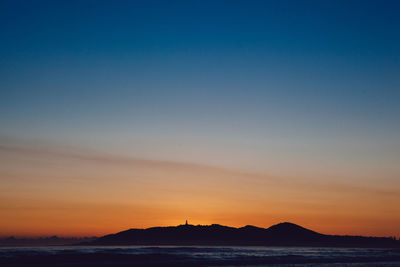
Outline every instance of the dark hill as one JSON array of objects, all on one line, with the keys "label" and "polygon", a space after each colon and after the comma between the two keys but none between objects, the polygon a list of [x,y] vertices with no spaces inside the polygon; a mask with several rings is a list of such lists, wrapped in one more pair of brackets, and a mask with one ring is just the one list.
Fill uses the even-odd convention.
[{"label": "dark hill", "polygon": [[300,226],[289,222],[281,223],[272,226],[265,230],[268,232],[268,237],[277,240],[290,240],[298,242],[299,241],[309,241],[311,242],[325,237],[325,235],[318,233]]},{"label": "dark hill", "polygon": [[210,225],[184,225],[165,227],[155,227],[144,229],[132,229],[113,234],[107,235],[90,242],[84,243],[80,245],[238,245],[245,246],[249,245],[260,246],[324,246],[347,247],[400,247],[400,242],[391,238],[381,237],[346,236],[328,235],[321,234],[292,223],[285,222],[270,227],[266,229],[248,225],[240,228],[229,227],[216,224]]}]

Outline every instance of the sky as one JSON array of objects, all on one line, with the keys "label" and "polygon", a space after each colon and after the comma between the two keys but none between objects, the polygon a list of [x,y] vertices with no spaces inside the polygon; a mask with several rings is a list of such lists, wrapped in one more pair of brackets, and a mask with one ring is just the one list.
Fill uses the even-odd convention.
[{"label": "sky", "polygon": [[281,222],[290,221],[323,233],[400,236],[400,3],[395,1],[25,1],[0,1],[0,236],[78,236],[101,235],[132,228],[183,224],[187,218],[193,224],[216,223],[238,227],[250,224],[265,227]]}]

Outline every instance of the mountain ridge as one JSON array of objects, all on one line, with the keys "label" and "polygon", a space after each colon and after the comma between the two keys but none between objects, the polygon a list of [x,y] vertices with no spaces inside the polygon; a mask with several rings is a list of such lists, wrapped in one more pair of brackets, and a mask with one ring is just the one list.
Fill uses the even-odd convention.
[{"label": "mountain ridge", "polygon": [[263,228],[250,225],[238,228],[216,224],[208,225],[199,225],[185,224],[176,226],[158,227],[152,227],[144,229],[137,229],[133,228],[116,233],[103,236],[95,240],[88,242],[78,244],[81,245],[146,245],[197,245],[218,246],[222,245],[235,246],[314,246],[341,247],[400,247],[400,241],[389,237],[376,237],[333,235],[322,234],[293,223],[287,222],[283,222],[271,226],[268,228]]}]

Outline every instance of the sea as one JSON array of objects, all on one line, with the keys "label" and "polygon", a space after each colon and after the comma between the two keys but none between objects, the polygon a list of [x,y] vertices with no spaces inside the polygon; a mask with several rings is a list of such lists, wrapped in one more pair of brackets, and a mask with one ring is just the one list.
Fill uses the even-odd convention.
[{"label": "sea", "polygon": [[228,247],[193,246],[186,247],[174,246],[52,246],[45,247],[0,247],[0,266],[300,266],[400,266],[400,248],[336,248],[314,247]]}]

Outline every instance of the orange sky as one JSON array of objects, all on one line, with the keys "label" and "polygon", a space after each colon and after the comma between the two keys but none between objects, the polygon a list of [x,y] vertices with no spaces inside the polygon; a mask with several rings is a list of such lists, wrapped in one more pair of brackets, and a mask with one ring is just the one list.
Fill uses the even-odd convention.
[{"label": "orange sky", "polygon": [[113,156],[93,152],[56,148],[0,146],[0,236],[41,236],[45,235],[74,236],[84,236],[101,235],[131,228],[174,225],[183,224],[187,218],[191,224],[207,224],[216,223],[232,226],[243,226],[249,224],[265,227],[288,220],[319,232],[330,234],[348,234],[386,236],[398,236],[400,221],[400,197],[399,182],[389,179],[377,181],[365,179],[363,184],[353,177],[343,177],[324,179],[316,175],[294,174],[288,167],[287,176],[279,176],[187,163],[148,160]]},{"label": "orange sky", "polygon": [[220,224],[239,227],[250,224],[265,228],[286,220],[322,233],[388,236],[400,236],[400,1],[290,1],[158,1],[61,1],[0,1],[0,236],[82,236],[107,234],[129,228],[183,224],[187,218],[191,224]]}]

